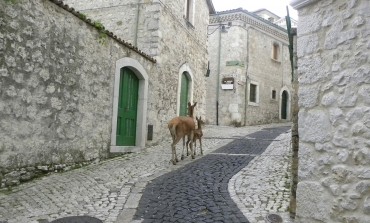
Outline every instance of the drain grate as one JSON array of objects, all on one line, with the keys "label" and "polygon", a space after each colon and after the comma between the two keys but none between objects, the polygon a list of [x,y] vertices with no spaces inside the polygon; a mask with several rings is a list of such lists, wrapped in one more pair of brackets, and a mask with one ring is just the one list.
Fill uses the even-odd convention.
[{"label": "drain grate", "polygon": [[266,223],[283,223],[283,221],[282,217],[276,214],[270,214],[266,216]]}]

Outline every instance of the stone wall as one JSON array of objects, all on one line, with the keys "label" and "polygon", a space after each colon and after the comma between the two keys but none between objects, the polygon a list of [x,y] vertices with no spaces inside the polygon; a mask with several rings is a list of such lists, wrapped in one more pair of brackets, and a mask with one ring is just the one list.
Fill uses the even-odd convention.
[{"label": "stone wall", "polygon": [[154,3],[146,1],[130,0],[97,1],[83,0],[78,1],[72,0],[64,0],[63,2],[74,8],[80,12],[86,15],[94,20],[99,21],[109,30],[111,30],[114,34],[138,47],[153,56],[158,55],[159,31],[158,33],[160,12],[162,8],[160,3]]},{"label": "stone wall", "polygon": [[[15,178],[15,183],[30,171],[37,172],[37,168],[44,172],[68,168],[67,166],[106,158],[110,152],[128,152],[150,146],[170,137],[167,127],[168,121],[179,113],[179,76],[185,71],[189,73],[191,80],[190,99],[198,103],[195,114],[205,116],[206,81],[204,77],[207,67],[206,31],[209,9],[206,1],[197,1],[194,24],[190,25],[183,17],[182,10],[175,7],[184,7],[180,0],[172,3],[144,1],[138,3],[125,1],[94,1],[92,6],[105,8],[103,10],[86,7],[79,13],[57,0],[45,1],[38,0],[26,1],[1,1],[0,20],[1,24],[0,43],[0,87],[1,102],[0,107],[1,139],[0,144],[1,178]],[[120,69],[127,66],[135,73],[139,80],[137,127],[135,146],[116,146],[116,126]],[[153,127],[152,139],[147,139],[148,125]],[[130,26],[139,14],[138,26]],[[102,26],[113,32],[101,33]],[[86,6],[82,2],[74,2],[79,6]],[[127,42],[137,43],[138,48]],[[21,171],[8,173],[17,169]],[[114,17],[117,13],[122,17]],[[122,26],[127,27],[121,31]]]},{"label": "stone wall", "polygon": [[[209,29],[209,47],[211,76],[207,79],[207,111],[208,123],[213,124],[217,124],[217,101],[219,102],[218,109],[218,124],[223,125],[251,125],[276,122],[280,122],[280,115],[281,93],[284,88],[291,94],[291,68],[290,66],[287,36],[286,32],[263,20],[259,20],[253,17],[257,15],[250,15],[241,10],[234,10],[234,11],[213,15]],[[250,83],[258,85],[258,103],[251,103],[249,99]],[[222,89],[222,81],[225,77],[234,79],[233,89]],[[280,53],[278,60],[272,60],[272,47],[274,43],[279,45]],[[276,91],[276,98],[272,100],[272,90]],[[225,25],[225,31],[221,30],[220,23]],[[289,115],[287,120],[290,120]]]},{"label": "stone wall", "polygon": [[148,125],[153,125],[154,131],[153,141],[148,141],[146,145],[151,145],[155,144],[164,138],[169,138],[170,136],[167,128],[167,124],[170,119],[178,114],[179,110],[178,102],[180,99],[178,91],[180,72],[183,68],[192,75],[191,79],[192,87],[189,98],[198,103],[195,109],[195,115],[206,117],[205,107],[206,105],[206,79],[204,78],[207,68],[207,36],[206,31],[209,18],[209,10],[206,0],[199,1],[195,1],[196,9],[194,23],[190,26],[184,18],[184,1],[180,0],[162,1],[124,1],[120,0],[110,1],[96,1],[84,0],[80,1],[64,0],[71,6],[84,13],[89,17],[100,21],[120,37],[133,43],[156,59],[157,63],[150,74],[150,78],[148,99],[148,117],[147,121]]},{"label": "stone wall", "polygon": [[[248,81],[250,82],[258,84],[259,92],[259,101],[257,106],[251,104],[250,102],[247,108],[247,124],[253,124],[272,123],[281,121],[280,117],[281,97],[282,90],[286,90],[289,94],[289,101],[291,100],[292,92],[292,84],[291,68],[289,56],[288,43],[273,36],[267,35],[257,29],[251,28],[249,38],[250,40],[249,51]],[[278,44],[280,53],[278,60],[272,60],[272,50],[273,44]],[[276,99],[272,99],[272,90],[276,90]],[[286,120],[290,120],[290,114]]]},{"label": "stone wall", "polygon": [[[206,83],[205,75],[207,70],[207,59],[206,28],[208,24],[208,8],[205,1],[197,1],[198,10],[197,14],[203,15],[201,19],[195,20],[194,27],[191,27],[183,22],[182,13],[180,19],[170,8],[164,7],[161,17],[159,29],[162,35],[159,43],[160,55],[158,58],[159,64],[159,77],[158,91],[165,95],[169,103],[163,106],[164,112],[170,112],[176,115],[177,111],[177,101],[180,98],[178,94],[179,68],[185,64],[189,67],[188,71],[192,76],[192,90],[190,96],[197,105],[194,112],[196,116],[202,116],[206,118]],[[157,103],[161,101],[162,95],[154,99],[152,103],[153,106],[158,106]],[[200,34],[203,38],[197,38]]]},{"label": "stone wall", "polygon": [[342,222],[364,223],[370,221],[370,102],[370,2],[366,0],[356,0],[298,1],[292,3],[299,11],[298,38],[299,105],[299,133],[300,137],[299,154],[299,181],[297,189],[297,222],[323,222],[327,223]]},{"label": "stone wall", "polygon": [[[50,1],[39,0],[25,1],[0,1],[0,180],[4,177],[3,184],[9,185],[19,183],[19,179],[26,180],[32,178],[37,169],[46,172],[64,168],[68,165],[106,158],[109,153],[111,138],[114,76],[116,61],[125,57],[129,57],[139,62],[149,73],[154,65],[149,59],[121,42],[106,35],[101,35],[97,29],[76,16]],[[6,177],[15,178],[14,182],[6,181]]]}]

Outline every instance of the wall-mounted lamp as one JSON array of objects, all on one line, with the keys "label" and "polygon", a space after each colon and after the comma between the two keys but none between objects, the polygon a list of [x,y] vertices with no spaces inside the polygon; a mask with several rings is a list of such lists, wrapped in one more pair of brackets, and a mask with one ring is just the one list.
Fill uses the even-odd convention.
[{"label": "wall-mounted lamp", "polygon": [[221,28],[221,32],[227,32],[230,27],[232,26],[232,22],[230,21],[226,24],[227,23],[216,24],[208,25],[208,27],[215,26],[219,26],[216,28],[210,33],[207,32],[207,35],[210,35],[214,33],[220,28]]}]

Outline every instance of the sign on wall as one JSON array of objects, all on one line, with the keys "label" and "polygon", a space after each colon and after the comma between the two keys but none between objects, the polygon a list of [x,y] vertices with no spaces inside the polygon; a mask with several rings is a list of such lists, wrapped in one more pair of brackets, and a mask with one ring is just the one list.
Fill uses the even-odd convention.
[{"label": "sign on wall", "polygon": [[221,88],[224,90],[230,90],[234,89],[234,78],[232,77],[224,77],[223,79],[222,77]]}]

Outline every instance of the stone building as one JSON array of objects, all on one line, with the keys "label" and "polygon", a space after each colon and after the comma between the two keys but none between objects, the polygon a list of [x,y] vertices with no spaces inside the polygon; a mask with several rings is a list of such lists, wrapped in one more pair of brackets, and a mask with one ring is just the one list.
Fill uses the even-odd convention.
[{"label": "stone building", "polygon": [[[260,9],[253,12],[253,13],[275,24],[284,28],[285,29],[287,29],[286,18],[287,17],[280,17],[266,9]],[[290,17],[290,19],[291,27],[296,28],[297,26],[297,21],[294,19]]]},{"label": "stone building", "polygon": [[255,14],[239,8],[234,10],[220,12],[211,15],[208,30],[210,66],[210,74],[207,80],[207,120],[209,124],[230,125],[250,125],[283,121],[289,121],[291,116],[290,108],[291,94],[292,89],[291,84],[292,80],[288,46],[288,36],[286,30]]},{"label": "stone building", "polygon": [[[120,1],[97,1],[105,15],[110,14],[102,9],[112,9],[112,13],[125,10],[114,24],[122,28],[110,29],[109,23],[97,22],[93,15],[85,12],[80,13],[58,0],[43,1],[39,0],[27,1],[0,1],[0,176],[1,186],[16,184],[21,180],[27,180],[33,177],[35,173],[60,170],[76,164],[107,158],[111,152],[125,152],[134,151],[158,142],[165,137],[170,137],[166,123],[173,117],[180,114],[181,105],[189,101],[198,101],[196,114],[205,114],[205,74],[207,70],[207,29],[209,13],[214,11],[211,1],[147,1],[132,5],[125,1],[125,6],[119,7]],[[133,23],[132,19],[138,22],[133,26],[126,26]]]},{"label": "stone building", "polygon": [[[269,21],[273,23],[278,20],[282,19],[281,17],[277,15],[266,9],[261,9],[251,12],[253,13],[264,19]],[[282,18],[284,19],[286,18]]]},{"label": "stone building", "polygon": [[[196,1],[192,0],[164,0],[160,1],[154,0],[147,1],[129,0],[96,1],[84,0],[79,1],[69,0],[63,1],[89,17],[100,22],[119,37],[124,39],[146,52],[158,61],[149,74],[148,93],[138,97],[145,99],[146,109],[138,110],[138,120],[144,120],[142,127],[142,140],[135,144],[142,146],[154,144],[166,137],[170,137],[167,127],[167,122],[173,117],[187,114],[187,102],[198,102],[194,114],[205,116],[206,81],[205,76],[207,69],[207,27],[209,19],[209,14],[215,12],[211,0]],[[131,147],[120,147],[112,138],[112,151],[121,152]],[[153,129],[153,136],[148,135],[151,140],[146,140],[148,128]],[[117,131],[113,125],[112,136]]]},{"label": "stone building", "polygon": [[302,222],[313,223],[317,222],[334,223],[342,222],[365,223],[370,222],[370,2],[366,0],[331,0],[327,1],[319,0],[292,0],[291,5],[298,10],[299,15],[297,48],[298,60],[299,90],[299,169],[298,174],[296,222]]}]

